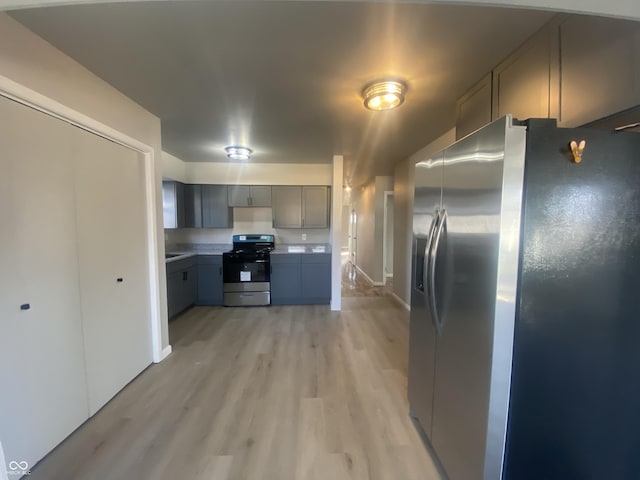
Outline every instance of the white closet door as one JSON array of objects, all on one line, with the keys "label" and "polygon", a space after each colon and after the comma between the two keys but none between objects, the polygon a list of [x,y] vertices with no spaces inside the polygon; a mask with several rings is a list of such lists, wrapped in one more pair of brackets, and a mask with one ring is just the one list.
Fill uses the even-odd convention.
[{"label": "white closet door", "polygon": [[147,258],[148,244],[146,225],[144,167],[141,155],[127,148],[78,129],[74,139],[75,183],[82,312],[90,411],[91,416],[152,362],[151,327],[149,301],[149,275]]},{"label": "white closet door", "polygon": [[87,387],[85,378],[79,292],[73,178],[69,140],[74,128],[70,125],[0,96],[0,434],[7,461],[28,462],[30,468],[88,417]]}]

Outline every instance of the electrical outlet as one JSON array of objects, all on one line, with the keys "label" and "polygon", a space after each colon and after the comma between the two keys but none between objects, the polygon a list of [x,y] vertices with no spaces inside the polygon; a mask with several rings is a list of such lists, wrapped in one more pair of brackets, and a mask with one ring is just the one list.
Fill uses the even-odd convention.
[{"label": "electrical outlet", "polygon": [[302,233],[301,236],[302,241],[306,241],[307,239],[307,235],[306,233]]}]

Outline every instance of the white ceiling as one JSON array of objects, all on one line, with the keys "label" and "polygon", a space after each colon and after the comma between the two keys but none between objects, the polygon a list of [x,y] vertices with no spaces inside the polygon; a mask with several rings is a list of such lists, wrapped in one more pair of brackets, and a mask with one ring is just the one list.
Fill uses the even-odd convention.
[{"label": "white ceiling", "polygon": [[[340,2],[171,2],[167,1],[41,8],[9,12],[16,19],[162,119],[163,149],[186,161],[226,161],[223,147],[232,144],[244,144],[254,149],[253,162],[329,163],[335,153],[345,155],[345,178],[357,186],[375,175],[391,175],[394,165],[455,125],[455,101],[460,95],[549,19],[551,13],[496,8],[395,3]],[[404,79],[409,87],[405,104],[391,112],[369,112],[362,106],[361,90],[369,81],[389,76]]]}]

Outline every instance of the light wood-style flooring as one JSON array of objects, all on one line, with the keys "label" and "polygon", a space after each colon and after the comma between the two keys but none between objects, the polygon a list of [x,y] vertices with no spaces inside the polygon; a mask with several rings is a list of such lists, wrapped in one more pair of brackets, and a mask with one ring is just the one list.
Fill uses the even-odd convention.
[{"label": "light wood-style flooring", "polygon": [[312,480],[317,479],[438,480],[437,472],[408,415],[406,385],[408,337],[408,314],[387,297],[356,297],[343,299],[343,312],[331,312],[328,306],[308,306],[241,308],[195,307],[169,324],[173,354],[162,363],[150,367],[33,469],[33,480],[111,480],[132,479],[157,480],[245,480]]}]

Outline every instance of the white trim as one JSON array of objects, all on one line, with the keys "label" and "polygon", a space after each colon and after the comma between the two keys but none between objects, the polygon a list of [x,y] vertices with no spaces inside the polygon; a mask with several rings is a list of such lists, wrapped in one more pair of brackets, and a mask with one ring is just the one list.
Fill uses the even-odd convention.
[{"label": "white trim", "polygon": [[133,138],[128,135],[98,121],[16,82],[0,74],[0,95],[66,122],[94,134],[141,153],[144,157],[147,225],[149,280],[149,300],[151,323],[152,357],[156,364],[163,359],[161,322],[160,285],[160,278],[158,264],[158,255],[159,249],[156,231],[156,206],[155,197],[156,193],[155,176],[155,153],[152,147]]},{"label": "white trim", "polygon": [[375,282],[360,266],[356,265],[355,266],[356,270],[361,273],[367,281],[369,283],[374,286],[384,286],[386,282]]},{"label": "white trim", "polygon": [[342,303],[342,286],[341,251],[340,247],[342,239],[343,187],[343,155],[334,155],[332,165],[331,214],[331,228],[330,232],[332,248],[331,261],[331,296],[330,307],[332,311],[340,311]]},{"label": "white trim", "polygon": [[[161,361],[167,358],[172,352],[172,347],[173,346],[169,345],[163,349],[161,355],[160,361]],[[158,363],[160,362],[155,362]]]},{"label": "white trim", "polygon": [[384,280],[383,285],[386,284],[386,278],[394,276],[392,272],[391,274],[386,273],[387,261],[387,243],[388,227],[387,223],[388,215],[388,205],[389,197],[393,197],[394,193],[393,191],[386,190],[384,191],[383,206],[383,239],[382,266],[383,278]]},{"label": "white trim", "polygon": [[396,293],[392,292],[391,295],[393,299],[408,311],[410,311],[410,305],[408,304],[397,295]]}]

